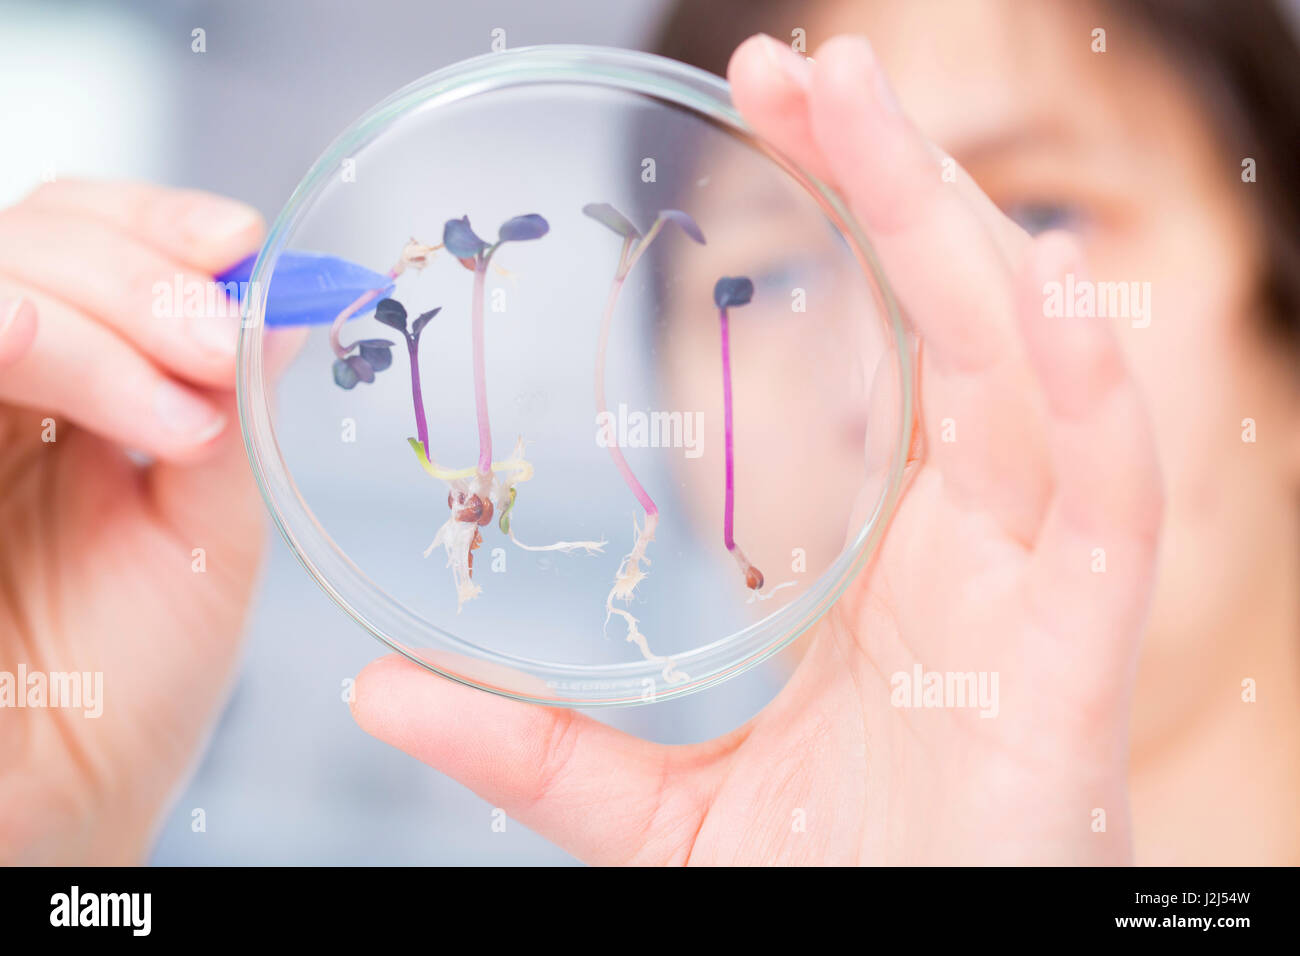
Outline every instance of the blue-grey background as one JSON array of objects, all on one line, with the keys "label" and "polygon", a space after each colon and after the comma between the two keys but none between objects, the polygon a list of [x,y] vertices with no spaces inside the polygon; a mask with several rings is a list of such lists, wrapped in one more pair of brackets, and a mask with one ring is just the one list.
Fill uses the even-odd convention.
[{"label": "blue-grey background", "polygon": [[[9,140],[0,152],[0,204],[17,200],[50,169],[62,176],[124,177],[219,191],[252,203],[271,219],[317,155],[354,118],[396,88],[434,69],[489,50],[493,29],[503,29],[508,47],[556,42],[643,47],[663,6],[658,0],[531,0],[308,2],[301,0],[78,2],[67,0],[0,0],[0,115]],[[491,830],[491,807],[455,783],[363,734],[350,719],[342,684],[382,650],[319,591],[276,537],[250,618],[243,667],[213,738],[161,829],[153,860],[159,864],[354,863],[565,863],[570,858],[512,821],[502,833]],[[765,703],[782,681],[783,664],[776,662],[686,700],[599,716],[638,735],[670,743],[704,739],[738,726]],[[191,30],[206,30],[206,53],[191,52]],[[191,832],[193,809],[206,813],[206,832]]]}]

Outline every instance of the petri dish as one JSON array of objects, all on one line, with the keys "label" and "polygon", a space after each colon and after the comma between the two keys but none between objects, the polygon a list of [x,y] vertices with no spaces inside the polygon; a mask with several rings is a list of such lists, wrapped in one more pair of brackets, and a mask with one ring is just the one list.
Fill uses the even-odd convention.
[{"label": "petri dish", "polygon": [[[239,352],[239,411],[249,459],[273,521],[307,571],[343,610],[381,642],[436,674],[491,692],[550,705],[593,707],[658,702],[707,688],[763,661],[810,628],[870,560],[899,494],[912,428],[912,348],[899,312],[863,233],[835,193],[753,138],[718,77],[660,57],[619,49],[550,45],[489,54],[435,72],[398,91],[352,124],[320,157],[288,200],[247,274]],[[300,326],[303,343],[283,368],[280,326]]]}]

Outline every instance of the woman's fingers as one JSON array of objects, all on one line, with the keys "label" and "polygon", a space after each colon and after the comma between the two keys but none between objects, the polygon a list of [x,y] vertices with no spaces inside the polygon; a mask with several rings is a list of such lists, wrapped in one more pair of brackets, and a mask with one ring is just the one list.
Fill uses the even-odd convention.
[{"label": "woman's fingers", "polygon": [[[997,210],[965,173],[925,139],[902,113],[866,40],[841,36],[821,46],[812,64],[771,40],[748,40],[732,60],[733,95],[750,124],[779,151],[821,172],[844,197],[865,229],[899,303],[923,341],[921,379],[928,457],[944,474],[948,491],[958,500],[993,516],[1007,532],[1022,541],[1030,541],[1042,518],[1048,489],[1046,453],[1033,439],[1041,415],[1036,386],[1025,365],[1012,315],[1015,307],[1011,263],[1018,261],[1027,236]],[[783,64],[779,71],[764,64],[769,58]]]},{"label": "woman's fingers", "polygon": [[98,219],[111,228],[149,246],[166,257],[208,275],[218,272],[256,248],[264,231],[261,217],[253,208],[234,200],[195,190],[183,190],[133,183],[62,180],[41,187],[22,202],[20,209]]},{"label": "woman's fingers", "polygon": [[812,79],[812,63],[789,47],[769,35],[756,35],[743,42],[732,55],[727,72],[735,105],[758,136],[807,172],[830,184],[832,171],[814,140],[808,102]]},{"label": "woman's fingers", "polygon": [[[156,463],[149,471],[149,490],[155,513],[186,542],[206,549],[210,562],[257,556],[264,541],[265,509],[255,485],[237,423],[237,409],[233,393],[213,393],[208,396],[231,424],[213,443],[202,460],[176,459]],[[264,330],[263,354],[268,382],[276,382],[306,341],[308,328],[280,328]]]},{"label": "woman's fingers", "polygon": [[109,326],[169,371],[204,385],[226,385],[232,378],[239,323],[237,300],[229,299],[210,277],[189,269],[149,245],[125,235],[97,219],[23,205],[0,215],[0,273],[64,301]]},{"label": "woman's fingers", "polygon": [[[772,37],[761,34],[748,39],[732,54],[727,73],[735,104],[757,135],[805,170],[837,189],[836,175],[814,136],[810,107],[814,62]],[[963,168],[928,142],[927,148],[941,172],[948,174],[944,181],[971,205],[989,228],[994,240],[1013,261],[1023,243],[1024,231],[1005,216],[979,188]]]},{"label": "woman's fingers", "polygon": [[692,766],[694,751],[639,741],[571,710],[540,707],[502,698],[437,677],[402,657],[390,656],[372,663],[358,677],[353,712],[361,728],[461,782],[493,805],[581,859],[599,865],[634,863],[655,864],[685,862],[707,807],[707,797],[699,788],[702,766]]},{"label": "woman's fingers", "polygon": [[[1106,318],[1048,315],[1049,283],[1064,283],[1070,273],[1080,282],[1082,257],[1075,241],[1061,232],[1040,236],[1027,250],[1018,283],[1018,322],[1030,362],[1045,394],[1055,493],[1036,546],[1028,592],[1041,603],[1042,616],[1081,638],[1080,653],[1095,653],[1098,634],[1115,638],[1118,651],[1130,659],[1136,651],[1133,642],[1119,639],[1135,634],[1149,591],[1162,512],[1162,492],[1153,434],[1138,388],[1126,369],[1116,337]],[[1102,667],[1113,678],[1122,671]]]},{"label": "woman's fingers", "polygon": [[815,138],[845,196],[868,233],[896,295],[923,338],[936,363],[959,372],[979,371],[1002,360],[1013,337],[1010,318],[1013,308],[1009,269],[988,225],[943,175],[942,158],[901,112],[887,81],[865,38],[837,36],[818,49],[810,99],[811,117]]},{"label": "woman's fingers", "polygon": [[[25,301],[18,311],[18,322],[34,324],[35,333],[28,346],[0,373],[0,401],[48,413],[57,420],[62,416],[119,444],[168,460],[189,461],[204,457],[212,441],[228,427],[230,421],[206,396],[166,375],[115,333],[56,299],[17,286],[0,278],[0,299]],[[9,335],[10,330],[0,334],[0,351]]]}]

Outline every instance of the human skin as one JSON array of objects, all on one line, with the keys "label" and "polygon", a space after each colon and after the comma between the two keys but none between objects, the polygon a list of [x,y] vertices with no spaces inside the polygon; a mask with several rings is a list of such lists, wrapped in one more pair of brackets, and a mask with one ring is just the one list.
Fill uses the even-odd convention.
[{"label": "human skin", "polygon": [[[704,745],[668,749],[629,738],[580,716],[493,699],[387,658],[363,672],[356,707],[361,725],[458,779],[580,857],[596,862],[1110,861],[1129,860],[1128,793],[1138,862],[1295,862],[1296,720],[1295,378],[1250,301],[1260,259],[1248,218],[1189,94],[1156,55],[1079,56],[1039,19],[1016,12],[1037,31],[1016,57],[994,55],[1009,7],[952,0],[918,30],[919,4],[828,4],[815,7],[808,35],[867,31],[894,77],[907,112],[1000,206],[1063,195],[1096,219],[1080,236],[1091,276],[1154,280],[1157,319],[1148,329],[1114,329],[1131,377],[1108,385],[1106,403],[1133,402],[1133,412],[1079,438],[1088,416],[1068,426],[1044,414],[1040,370],[1051,369],[1083,404],[1095,383],[1067,340],[1030,344],[1042,297],[1015,313],[1016,274],[1064,271],[1055,237],[1036,249],[963,178],[958,201],[917,203],[938,174],[891,166],[924,158],[873,97],[875,62],[838,41],[818,51],[814,76],[754,40],[738,53],[731,72],[739,105],[759,131],[845,192],[868,227],[883,215],[886,267],[925,342],[922,403],[990,409],[986,447],[924,445],[879,558],[809,638],[806,654],[781,698],[738,732]],[[155,420],[148,387],[166,374],[228,412],[229,360],[205,358],[212,332],[129,328],[123,317],[149,313],[146,278],[217,269],[256,245],[256,228],[192,235],[168,228],[198,197],[136,188],[57,184],[0,216],[0,383],[5,501],[0,513],[0,669],[105,670],[106,696],[126,703],[92,722],[38,710],[0,714],[0,861],[124,862],[144,857],[155,818],[195,753],[230,674],[256,553],[245,553],[258,512],[237,441],[207,437],[202,414],[178,433]],[[1000,718],[890,709],[887,676],[917,660],[928,666],[1001,672]],[[911,267],[970,279],[959,310],[971,328],[944,328],[942,308],[930,313]],[[1098,527],[1069,546],[1042,519],[1073,498]],[[952,375],[953,332],[960,348],[1008,350],[995,375]],[[1129,558],[1108,545],[1108,574],[1079,580],[1096,539],[1139,534]],[[1047,111],[1075,125],[1008,145],[996,135]],[[1048,448],[1065,439],[1081,444],[1070,465],[1101,468],[1060,483],[1048,469]],[[1168,500],[1156,585],[1151,583],[1149,523],[1163,488]],[[161,461],[142,476],[122,463],[121,445],[151,450]],[[1266,677],[1258,705],[1241,704],[1240,679]],[[49,410],[60,423],[57,444],[38,442]],[[1259,422],[1261,441],[1242,445],[1240,418]],[[207,548],[208,574],[191,572],[192,547]],[[874,193],[871,178],[907,186],[901,195]],[[1107,833],[1091,832],[1094,808],[1108,811]],[[717,376],[711,337],[700,375]],[[1094,19],[1083,13],[1068,31],[1085,37]],[[1045,605],[1053,620],[1037,627],[1026,614]],[[1114,355],[1085,337],[1102,368]],[[1115,74],[1077,78],[1103,61]],[[1135,707],[1131,667],[1141,646]],[[1155,447],[1163,479],[1143,455]],[[1146,628],[1139,607],[1155,593]],[[764,523],[737,517],[757,537]]]},{"label": "human skin", "polygon": [[[359,676],[354,712],[362,727],[452,776],[578,857],[596,863],[1122,863],[1132,859],[1128,781],[1128,733],[1139,644],[1150,598],[1162,506],[1161,485],[1147,413],[1109,325],[1091,320],[1048,320],[1043,313],[1043,284],[1084,270],[1077,243],[1057,232],[1033,240],[994,206],[965,174],[945,184],[936,152],[900,110],[871,48],[862,38],[838,37],[819,47],[812,64],[770,38],[753,38],[736,51],[729,73],[736,104],[759,135],[840,190],[867,231],[923,343],[919,372],[921,408],[977,408],[960,443],[938,443],[935,419],[924,415],[903,498],[872,563],[816,627],[796,671],[776,700],[737,732],[700,745],[669,747],[631,738],[573,711],[533,707],[436,680],[403,659],[382,658]],[[924,667],[1000,673],[1000,717],[983,720],[975,710],[892,708],[888,674]],[[1102,541],[1109,573],[1092,574],[1088,558]],[[1106,811],[1105,832],[1094,830],[1097,809]],[[931,282],[938,268],[954,281]]]},{"label": "human skin", "polygon": [[[180,276],[202,280],[258,246],[263,228],[253,209],[215,196],[128,184],[57,182],[0,213],[0,594],[0,672],[103,672],[102,714],[89,718],[80,710],[6,708],[0,712],[0,863],[142,863],[167,802],[193,762],[230,682],[252,583],[265,539],[262,510],[233,418],[235,317],[196,320],[154,317],[152,283]],[[125,447],[153,456],[147,468],[127,459]],[[203,548],[205,571],[195,572],[195,548]]]},{"label": "human skin", "polygon": [[[1252,184],[1241,182],[1241,144],[1217,136],[1201,93],[1154,42],[1122,17],[1123,6],[1007,0],[947,0],[942,4],[833,1],[807,5],[787,24],[815,37],[850,31],[868,34],[907,112],[938,147],[961,163],[998,207],[1028,222],[1046,210],[1079,236],[1092,279],[1151,283],[1149,319],[1115,318],[1114,331],[1151,413],[1167,506],[1151,617],[1143,638],[1131,741],[1136,854],[1142,864],[1294,864],[1300,857],[1295,794],[1300,792],[1300,610],[1294,599],[1300,531],[1295,494],[1300,400],[1294,343],[1275,340],[1258,302],[1264,251]],[[829,462],[817,487],[833,502],[861,480],[860,437],[782,424],[783,416],[808,415],[790,396],[820,411],[822,423],[851,419],[861,399],[839,385],[833,351],[816,347],[843,334],[811,334],[807,322],[758,317],[749,340],[743,313],[736,324],[740,427],[751,431],[737,439],[738,474],[750,477],[738,502],[737,523],[788,549],[792,535],[810,536],[808,525],[790,527],[789,482],[774,472],[784,460]],[[677,322],[666,337],[664,368],[675,373],[673,407],[713,407],[715,331],[705,323]],[[760,271],[783,273],[783,227],[746,223],[674,266],[684,289],[713,281],[721,248]],[[770,456],[761,436],[773,432],[818,445]],[[716,495],[691,496],[701,525],[715,528],[721,519]],[[929,407],[929,415],[954,419],[958,442],[966,440],[967,409]],[[810,541],[809,556],[837,552],[839,540]],[[1108,52],[1092,52],[1092,30],[1107,29]],[[1243,443],[1243,419],[1255,421],[1257,441]],[[1246,679],[1257,683],[1256,700],[1242,700]],[[936,269],[934,282],[953,282],[949,270]],[[1013,442],[1004,453],[1014,460],[1022,453]]]},{"label": "human skin", "polygon": [[[1300,821],[1295,812],[1300,785],[1300,606],[1294,598],[1300,574],[1300,510],[1296,497],[1300,444],[1300,387],[1294,343],[1271,337],[1272,318],[1259,305],[1264,247],[1252,186],[1240,178],[1245,145],[1216,132],[1192,74],[1171,64],[1158,43],[1123,19],[1124,4],[958,0],[940,5],[891,0],[837,2],[810,7],[810,36],[860,30],[871,37],[908,113],[1004,210],[1039,202],[1067,208],[1094,278],[1151,282],[1151,324],[1113,320],[1122,351],[1150,411],[1167,506],[1150,620],[1143,636],[1131,740],[1136,860],[1151,864],[1295,864],[1300,861]],[[1092,30],[1107,29],[1108,52],[1092,52]],[[1243,442],[1243,419],[1255,422],[1256,441]],[[1245,680],[1255,682],[1255,699],[1243,700]]]}]

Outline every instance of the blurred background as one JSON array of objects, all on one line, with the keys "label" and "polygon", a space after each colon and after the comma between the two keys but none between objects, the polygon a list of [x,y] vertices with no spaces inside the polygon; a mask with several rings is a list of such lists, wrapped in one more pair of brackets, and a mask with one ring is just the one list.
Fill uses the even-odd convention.
[{"label": "blurred background", "polygon": [[[0,5],[0,109],[8,142],[0,152],[0,203],[14,202],[46,177],[121,177],[216,191],[254,204],[270,221],[317,156],[348,123],[399,86],[456,61],[490,51],[495,30],[508,47],[561,42],[644,48],[665,6],[656,0],[551,0],[543,5],[525,0],[314,2],[303,0],[136,0],[132,2],[2,1]],[[208,748],[160,832],[152,861],[161,864],[557,864],[570,858],[512,821],[494,833],[491,807],[448,779],[361,733],[348,714],[345,685],[381,648],[324,596],[276,536],[248,627],[244,667]],[[706,739],[740,725],[765,704],[781,683],[784,665],[778,660],[687,700],[598,716],[639,735],[668,743]],[[204,810],[206,831],[192,832],[192,811]],[[204,30],[205,53],[192,51],[194,29]]]}]

